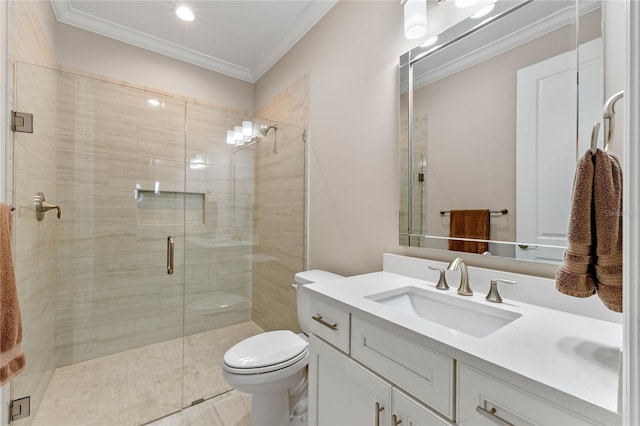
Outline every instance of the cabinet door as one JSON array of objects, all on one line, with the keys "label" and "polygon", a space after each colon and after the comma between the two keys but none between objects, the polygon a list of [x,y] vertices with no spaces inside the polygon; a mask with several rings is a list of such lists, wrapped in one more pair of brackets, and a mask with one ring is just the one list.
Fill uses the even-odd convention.
[{"label": "cabinet door", "polygon": [[560,425],[565,426],[598,424],[575,413],[571,413],[562,408],[506,383],[488,376],[481,372],[458,362],[458,424],[466,426],[502,426],[513,425],[522,426],[545,425]]},{"label": "cabinet door", "polygon": [[395,387],[393,390],[393,406],[392,415],[394,416],[390,425],[394,426],[400,425],[405,426],[451,426],[453,424],[429,409],[417,401]]},{"label": "cabinet door", "polygon": [[309,425],[356,426],[389,425],[391,417],[391,385],[341,353],[312,334],[310,338],[309,383]]}]

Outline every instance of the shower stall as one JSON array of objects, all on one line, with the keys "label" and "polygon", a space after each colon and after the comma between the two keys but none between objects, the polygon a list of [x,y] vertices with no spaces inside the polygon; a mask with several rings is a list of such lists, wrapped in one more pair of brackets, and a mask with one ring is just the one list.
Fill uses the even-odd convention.
[{"label": "shower stall", "polygon": [[[144,424],[229,390],[221,375],[221,356],[232,344],[263,329],[252,321],[253,311],[269,312],[270,306],[255,306],[256,283],[264,281],[289,283],[294,272],[303,269],[305,139],[303,128],[252,117],[250,113],[112,81],[18,62],[15,69],[14,109],[34,114],[33,133],[13,133],[14,256],[23,318],[28,369],[12,383],[13,398],[31,395],[32,415],[16,424]],[[40,221],[35,217],[34,194],[43,193],[49,203],[59,206],[60,218],[51,210]],[[227,131],[252,120],[254,133],[243,142],[227,143]],[[260,134],[260,127],[276,129]]]}]

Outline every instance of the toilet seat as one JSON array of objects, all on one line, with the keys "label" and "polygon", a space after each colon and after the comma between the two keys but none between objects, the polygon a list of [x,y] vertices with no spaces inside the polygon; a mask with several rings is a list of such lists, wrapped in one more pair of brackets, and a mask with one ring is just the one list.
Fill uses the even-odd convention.
[{"label": "toilet seat", "polygon": [[306,358],[308,354],[308,343],[299,336],[288,330],[279,330],[259,334],[244,340],[235,345],[224,354],[224,369],[232,374],[246,375],[266,373],[286,368]]}]

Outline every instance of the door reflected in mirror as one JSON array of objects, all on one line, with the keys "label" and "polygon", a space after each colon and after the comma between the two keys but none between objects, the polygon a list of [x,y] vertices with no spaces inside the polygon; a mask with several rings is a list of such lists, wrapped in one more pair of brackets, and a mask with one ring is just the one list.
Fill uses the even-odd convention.
[{"label": "door reflected in mirror", "polygon": [[[590,146],[590,134],[593,123],[600,120],[603,94],[601,16],[601,2],[580,2],[580,11],[576,10],[576,2],[534,0],[522,2],[498,2],[494,16],[489,23],[473,23],[468,19],[440,34],[441,46],[414,49],[401,57],[401,178],[400,241],[402,245],[458,250],[474,244],[451,245],[450,238],[488,241],[488,255],[560,263],[565,246],[571,193],[576,160]],[[489,236],[479,233],[476,224],[452,225],[452,210],[458,215],[468,210],[489,210]],[[576,83],[579,69],[580,85]]]}]

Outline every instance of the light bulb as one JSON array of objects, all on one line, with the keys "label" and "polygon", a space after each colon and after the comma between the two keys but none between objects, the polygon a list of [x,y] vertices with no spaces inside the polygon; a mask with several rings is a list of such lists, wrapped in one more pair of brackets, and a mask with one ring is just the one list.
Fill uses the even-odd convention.
[{"label": "light bulb", "polygon": [[427,11],[426,0],[407,0],[404,6],[404,22],[405,38],[412,40],[423,36],[427,30]]},{"label": "light bulb", "polygon": [[235,135],[233,130],[228,130],[227,133],[226,143],[229,144],[235,144]]},{"label": "light bulb", "polygon": [[234,129],[234,139],[237,141],[241,141],[243,138],[242,131],[242,127],[240,126],[235,126]]},{"label": "light bulb", "polygon": [[242,132],[243,136],[252,136],[253,132],[253,128],[252,123],[251,121],[242,121]]},{"label": "light bulb", "polygon": [[185,6],[179,6],[175,11],[176,15],[181,19],[185,21],[190,22],[194,21],[195,17],[191,9]]}]

